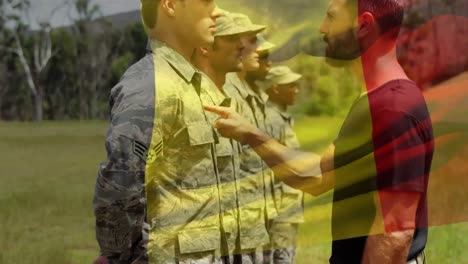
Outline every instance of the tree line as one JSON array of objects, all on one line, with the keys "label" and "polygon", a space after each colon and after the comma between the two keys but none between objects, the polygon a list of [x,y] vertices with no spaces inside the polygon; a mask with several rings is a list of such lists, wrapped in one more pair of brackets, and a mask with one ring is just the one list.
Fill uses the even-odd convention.
[{"label": "tree line", "polygon": [[122,29],[113,27],[108,20],[96,18],[101,16],[100,9],[89,0],[76,0],[67,2],[75,13],[70,26],[52,29],[49,21],[38,21],[39,29],[33,31],[24,19],[30,8],[30,0],[0,0],[0,89],[0,120],[31,120],[38,121],[45,120],[102,119],[107,117],[108,107],[108,94],[128,66],[144,55],[147,39],[141,23],[132,24]]},{"label": "tree line", "polygon": [[[102,18],[101,9],[90,0],[64,0],[63,4],[52,8],[47,18],[37,22],[39,28],[31,29],[31,23],[27,19],[31,6],[30,0],[0,0],[0,120],[17,120],[21,121],[105,119],[108,115],[108,96],[111,88],[119,81],[120,77],[129,66],[145,55],[147,38],[141,23],[128,24],[124,27],[117,27],[107,20]],[[410,3],[405,19],[405,25],[399,47],[400,60],[408,75],[422,86],[431,86],[468,69],[468,59],[466,54],[450,54],[458,49],[436,44],[448,38],[454,39],[449,43],[463,47],[468,33],[462,23],[466,22],[466,16],[442,17],[442,20],[432,19],[444,8],[450,13],[460,13],[460,0],[445,0],[440,4],[434,6],[430,0],[419,0],[419,6]],[[320,60],[302,54],[285,63],[304,75],[302,82],[302,94],[298,106],[293,109],[296,113],[308,115],[345,115],[344,110],[356,97],[359,92],[358,83],[346,71],[332,69]],[[273,33],[283,34],[281,30],[291,28],[314,15],[319,22],[326,8],[327,0],[301,0],[287,1],[261,0],[249,1],[239,0],[245,5],[249,5],[253,10],[263,14],[262,19],[256,19],[271,26]],[[289,39],[293,49],[301,45],[312,47],[311,43],[320,37],[314,28],[299,32]],[[50,22],[53,16],[61,8],[68,8],[75,16],[70,16],[71,26],[52,28]],[[228,5],[229,0],[218,0],[221,6]],[[284,5],[288,5],[288,12],[284,12]],[[281,12],[283,19],[276,19]],[[420,63],[422,57],[427,63]]]}]

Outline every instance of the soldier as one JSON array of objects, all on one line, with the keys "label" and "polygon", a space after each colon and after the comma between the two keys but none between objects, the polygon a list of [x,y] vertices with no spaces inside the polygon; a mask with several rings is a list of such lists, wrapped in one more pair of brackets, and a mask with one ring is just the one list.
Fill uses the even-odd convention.
[{"label": "soldier", "polygon": [[[210,89],[201,91],[201,99],[203,103],[207,102],[219,105],[230,106],[237,110],[236,102],[229,99],[223,89],[225,82],[227,72],[239,72],[242,68],[242,62],[241,58],[244,47],[241,41],[241,35],[247,33],[255,29],[241,25],[238,25],[228,13],[224,11],[224,14],[216,20],[216,27],[215,40],[212,46],[200,48],[196,50],[192,59],[194,65],[206,74],[213,82]],[[240,207],[239,200],[243,194],[240,187],[239,176],[240,165],[239,154],[241,149],[238,142],[219,136],[216,146],[217,164],[219,174],[220,190],[222,194],[222,218],[224,234],[223,242],[225,243],[224,251],[225,261],[231,263],[241,263],[240,248],[240,232],[245,233],[253,230],[247,222],[241,221],[238,208]],[[217,115],[209,113],[208,118],[213,124],[218,117]],[[246,259],[251,257],[247,254]]]},{"label": "soldier", "polygon": [[[266,103],[268,97],[261,88],[262,84],[266,77],[272,65],[272,62],[269,57],[271,49],[275,48],[275,45],[267,41],[261,32],[260,34],[257,34],[257,52],[259,60],[259,66],[256,70],[252,69],[246,72],[245,79],[246,83],[248,84],[248,88],[256,94],[258,104],[266,107],[261,111],[256,111],[265,114],[265,132],[269,133],[270,126],[275,124],[268,124],[267,116],[267,112],[268,106]],[[270,236],[270,243],[264,247],[264,263],[271,263],[273,254],[272,249],[272,242],[273,236],[271,228],[271,224],[273,220],[270,218],[267,224],[267,228]],[[276,200],[278,200],[277,194],[275,193]]]},{"label": "soldier", "polygon": [[257,34],[257,43],[258,47],[257,50],[259,61],[259,66],[257,70],[246,71],[245,79],[251,89],[258,94],[262,95],[266,98],[264,94],[259,86],[265,79],[272,65],[272,61],[270,59],[270,52],[275,46],[274,44],[266,40],[263,34]]},{"label": "soldier", "polygon": [[119,83],[112,89],[110,97],[110,126],[106,136],[107,161],[100,166],[95,190],[94,205],[96,220],[96,234],[102,256],[94,263],[184,263],[216,263],[220,252],[221,239],[219,214],[220,208],[215,154],[215,133],[207,119],[198,96],[206,83],[202,75],[188,62],[195,48],[213,43],[216,18],[220,15],[214,1],[192,0],[142,0],[142,16],[151,44],[152,52],[127,70]]},{"label": "soldier", "polygon": [[[242,145],[241,162],[241,186],[244,190],[241,203],[241,222],[243,217],[245,222],[249,222],[253,229],[245,233],[241,229],[241,247],[244,252],[251,252],[255,247],[257,248],[254,254],[250,254],[255,263],[259,263],[263,262],[263,246],[269,243],[269,239],[266,229],[269,219],[273,219],[277,214],[273,193],[273,173],[249,145]],[[245,79],[247,72],[258,70],[259,66],[259,56],[257,52],[257,34],[264,30],[265,26],[257,25],[253,24],[248,17],[242,14],[231,14],[236,23],[250,27],[254,30],[242,37],[242,41],[245,47],[242,59],[242,72],[228,74],[224,89],[228,94],[239,102],[239,107],[238,111],[250,121],[258,126],[261,130],[266,130],[264,119],[264,107],[266,100],[265,96],[262,98],[251,89],[249,87]],[[247,254],[242,254],[243,259],[243,263],[248,263]]]},{"label": "soldier", "polygon": [[[268,133],[281,144],[293,149],[299,149],[299,142],[293,129],[293,118],[287,111],[288,106],[295,104],[298,88],[298,80],[303,76],[293,72],[286,66],[278,66],[270,69],[265,79],[264,87],[269,97],[267,104],[266,122],[268,127]],[[294,263],[295,249],[298,228],[298,224],[304,222],[303,209],[303,194],[301,191],[294,189],[282,182],[277,182],[275,185],[275,197],[279,213],[278,217],[271,221],[268,231],[270,235],[272,251],[270,256],[264,258],[271,261],[276,264]]]}]

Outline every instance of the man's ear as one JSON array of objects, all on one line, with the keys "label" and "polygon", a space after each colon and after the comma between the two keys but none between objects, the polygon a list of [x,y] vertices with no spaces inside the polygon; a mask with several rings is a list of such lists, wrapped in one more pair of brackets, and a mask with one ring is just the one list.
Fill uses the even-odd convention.
[{"label": "man's ear", "polygon": [[276,84],[272,86],[272,89],[273,93],[278,94],[280,93],[280,89],[279,85]]},{"label": "man's ear", "polygon": [[357,37],[359,38],[363,38],[370,34],[374,29],[376,26],[376,21],[374,15],[369,12],[365,12],[358,17],[358,22]]},{"label": "man's ear", "polygon": [[201,47],[199,48],[198,48],[203,56],[208,56],[209,50],[209,48],[205,47]]},{"label": "man's ear", "polygon": [[175,14],[175,1],[173,0],[159,0],[161,1],[161,5],[160,7],[165,14],[171,17],[173,17]]}]

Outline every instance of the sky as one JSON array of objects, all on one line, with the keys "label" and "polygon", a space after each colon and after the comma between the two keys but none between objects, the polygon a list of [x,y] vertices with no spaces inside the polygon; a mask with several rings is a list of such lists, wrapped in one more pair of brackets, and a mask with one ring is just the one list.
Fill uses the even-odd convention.
[{"label": "sky", "polygon": [[[68,0],[32,0],[31,3],[30,18],[31,16],[31,27],[36,28],[37,24],[37,20],[47,20],[51,17],[51,13],[54,8],[64,4]],[[101,12],[105,15],[109,15],[139,9],[140,0],[92,0],[92,2],[98,4],[101,8]],[[69,7],[62,7],[52,16],[51,25],[54,27],[61,26],[69,24],[69,17],[68,19]]]}]

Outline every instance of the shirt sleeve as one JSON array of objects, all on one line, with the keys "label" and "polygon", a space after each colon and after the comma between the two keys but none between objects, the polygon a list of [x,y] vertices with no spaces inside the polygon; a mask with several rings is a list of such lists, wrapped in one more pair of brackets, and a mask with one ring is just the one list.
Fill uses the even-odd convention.
[{"label": "shirt sleeve", "polygon": [[377,190],[396,191],[425,192],[426,157],[429,150],[424,140],[422,131],[424,130],[423,123],[417,120],[412,116],[407,113],[389,110],[383,110],[373,117],[373,133],[374,155],[377,172]]},{"label": "shirt sleeve", "polygon": [[111,108],[110,123],[107,133],[105,143],[107,155],[107,160],[100,165],[97,178],[93,202],[96,221],[96,235],[102,255],[108,257],[112,263],[130,263],[135,260],[146,260],[146,249],[149,227],[146,221],[145,174],[145,166],[148,153],[160,155],[163,148],[149,151],[151,137],[157,137],[162,143],[162,137],[158,127],[153,127],[154,119],[154,104],[141,101],[141,93],[135,93],[125,92],[123,85],[112,89],[110,104]]}]

